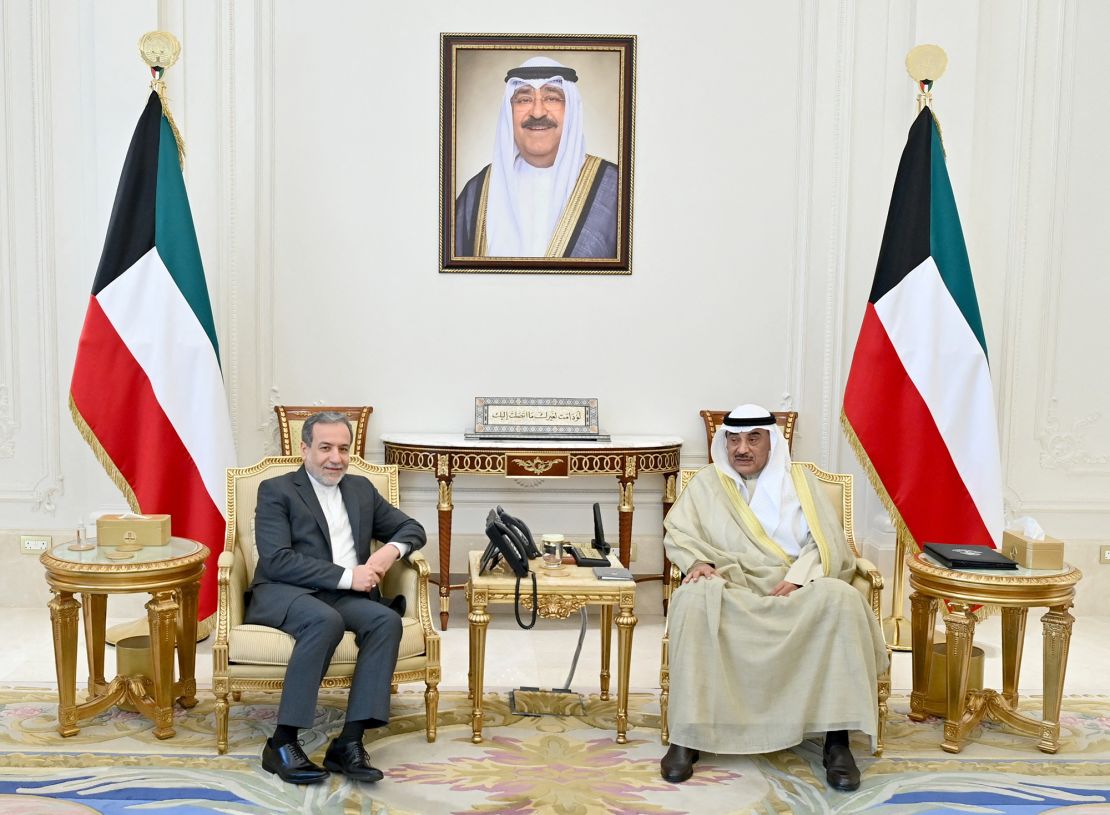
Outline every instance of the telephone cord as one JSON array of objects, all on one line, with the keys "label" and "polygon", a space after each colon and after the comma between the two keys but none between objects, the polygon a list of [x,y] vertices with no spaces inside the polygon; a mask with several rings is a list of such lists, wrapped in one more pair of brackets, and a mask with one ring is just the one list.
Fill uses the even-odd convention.
[{"label": "telephone cord", "polygon": [[581,652],[587,628],[588,618],[586,607],[580,608],[581,625],[577,644],[568,676],[564,685],[560,690],[569,690],[574,676]]}]

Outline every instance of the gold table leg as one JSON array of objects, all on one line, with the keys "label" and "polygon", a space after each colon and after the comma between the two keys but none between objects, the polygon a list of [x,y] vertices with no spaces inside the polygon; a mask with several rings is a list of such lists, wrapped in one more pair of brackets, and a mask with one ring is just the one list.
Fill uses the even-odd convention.
[{"label": "gold table leg", "polygon": [[1053,607],[1042,617],[1043,637],[1043,680],[1044,686],[1043,717],[1040,740],[1037,747],[1044,752],[1056,753],[1059,746],[1059,719],[1072,627],[1074,619],[1069,612],[1070,604]]},{"label": "gold table leg", "polygon": [[88,689],[90,697],[102,695],[108,687],[104,674],[105,637],[106,627],[106,604],[107,596],[103,594],[85,593],[82,596],[82,616],[84,628],[87,659],[89,672]]},{"label": "gold table leg", "polygon": [[483,689],[486,634],[490,617],[484,604],[479,605],[473,598],[474,592],[472,592],[472,603],[468,616],[470,628],[470,661],[471,691],[473,699],[472,728],[472,742],[478,744],[482,742],[483,710]]},{"label": "gold table leg", "polygon": [[[627,744],[628,708],[628,698],[633,630],[637,622],[631,599],[627,601],[622,601],[616,621],[618,632],[618,682],[617,705],[617,744]],[[611,614],[611,606],[607,606]]]},{"label": "gold table leg", "polygon": [[[447,631],[450,602],[450,568],[453,506],[452,487],[453,477],[446,472],[446,462],[441,460],[438,465],[439,471],[437,475],[439,495],[437,505],[439,544],[439,587],[441,631]],[[444,454],[440,459],[447,459]]]},{"label": "gold table leg", "polygon": [[915,591],[910,595],[912,632],[912,688],[909,718],[914,721],[923,721],[929,716],[925,710],[931,663],[934,627],[938,600]]},{"label": "gold table leg", "polygon": [[600,637],[601,653],[600,676],[600,699],[607,702],[610,697],[610,670],[611,638],[613,618],[613,606],[608,604],[600,606]]},{"label": "gold table leg", "polygon": [[[662,498],[663,518],[665,519],[677,498],[677,486],[678,472],[667,472],[662,474],[664,479],[664,490]],[[662,607],[664,616],[668,615],[670,596],[670,577],[671,565],[664,547],[662,565],[662,588],[663,594]]]},{"label": "gold table leg", "polygon": [[195,673],[197,630],[197,613],[200,584],[199,580],[181,587],[177,593],[179,607],[176,620],[176,632],[179,679],[175,693],[184,708],[193,708],[197,703]]},{"label": "gold table leg", "polygon": [[58,716],[58,733],[64,737],[76,735],[80,729],[77,725],[76,680],[77,619],[80,606],[71,593],[52,589],[54,596],[49,603],[55,658],[55,663],[59,697]]},{"label": "gold table leg", "polygon": [[631,550],[634,504],[633,497],[635,474],[629,476],[618,476],[620,497],[618,507],[619,533],[619,558],[621,563],[625,568],[629,568]]},{"label": "gold table leg", "polygon": [[944,739],[940,747],[947,752],[958,753],[962,748],[965,703],[975,624],[975,619],[968,606],[960,603],[950,603],[949,612],[944,615],[947,645],[947,709],[944,727]]},{"label": "gold table leg", "polygon": [[1002,658],[1003,680],[1002,697],[1013,710],[1017,709],[1019,698],[1018,689],[1028,608],[1024,607],[1003,607],[1001,611],[1002,615]]},{"label": "gold table leg", "polygon": [[[174,591],[152,592],[152,599],[146,604],[151,640],[154,696],[153,717],[155,723],[154,736],[159,739],[166,739],[174,736],[172,703],[175,639],[179,607]],[[135,699],[140,710],[144,710],[143,699]]]}]

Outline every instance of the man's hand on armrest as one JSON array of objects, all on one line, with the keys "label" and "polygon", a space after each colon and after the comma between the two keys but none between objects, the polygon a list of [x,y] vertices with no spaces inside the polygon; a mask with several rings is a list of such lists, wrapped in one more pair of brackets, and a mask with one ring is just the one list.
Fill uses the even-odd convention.
[{"label": "man's hand on armrest", "polygon": [[688,571],[682,582],[683,584],[692,582],[696,582],[704,578],[719,577],[714,565],[702,562],[698,562]]}]

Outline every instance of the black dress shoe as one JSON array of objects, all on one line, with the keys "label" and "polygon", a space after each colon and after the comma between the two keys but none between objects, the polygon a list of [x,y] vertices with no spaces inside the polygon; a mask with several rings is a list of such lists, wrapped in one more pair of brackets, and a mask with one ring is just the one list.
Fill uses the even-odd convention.
[{"label": "black dress shoe", "polygon": [[266,771],[276,774],[285,782],[295,784],[311,784],[321,782],[329,776],[328,771],[315,764],[308,758],[299,742],[293,742],[275,747],[272,739],[267,739],[262,754],[262,766]]},{"label": "black dress shoe", "polygon": [[324,760],[324,767],[331,771],[341,773],[352,779],[371,783],[381,780],[384,776],[383,772],[370,764],[368,757],[361,740],[333,740],[326,753]]},{"label": "black dress shoe", "polygon": [[859,788],[861,781],[860,773],[848,744],[835,744],[824,748],[824,765],[826,769],[826,780],[830,787],[840,791],[854,791]]},{"label": "black dress shoe", "polygon": [[672,783],[681,783],[689,779],[693,773],[693,764],[699,760],[701,754],[698,750],[684,747],[671,742],[667,752],[660,762],[662,779]]}]

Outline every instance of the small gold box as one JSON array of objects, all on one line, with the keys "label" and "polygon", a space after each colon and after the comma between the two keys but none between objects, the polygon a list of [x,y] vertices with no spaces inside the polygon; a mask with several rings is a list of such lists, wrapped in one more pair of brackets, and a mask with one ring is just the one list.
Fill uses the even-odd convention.
[{"label": "small gold box", "polygon": [[162,546],[167,544],[171,535],[171,523],[169,514],[153,514],[140,516],[118,515],[103,515],[96,520],[98,546]]},{"label": "small gold box", "polygon": [[1018,532],[1003,531],[1002,554],[1024,567],[1034,569],[1062,569],[1064,562],[1064,541],[1047,536],[1041,540],[1034,540]]}]

